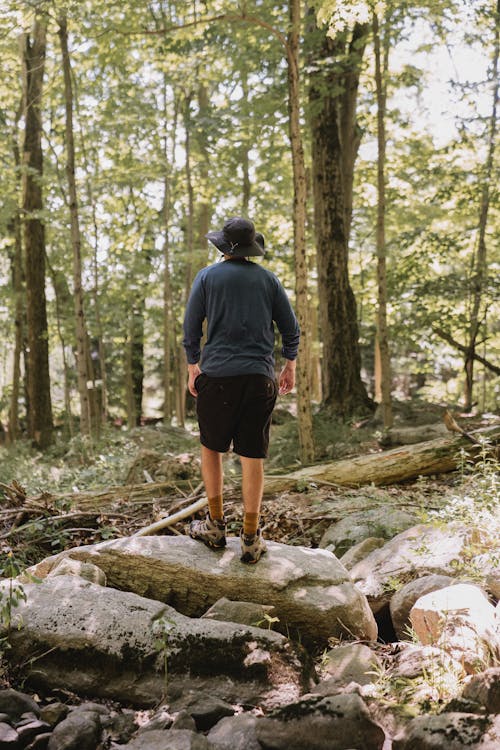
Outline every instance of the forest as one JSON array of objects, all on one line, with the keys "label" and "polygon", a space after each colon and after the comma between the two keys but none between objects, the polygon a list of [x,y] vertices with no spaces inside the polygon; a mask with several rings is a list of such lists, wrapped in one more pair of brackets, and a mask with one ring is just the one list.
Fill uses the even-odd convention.
[{"label": "forest", "polygon": [[[498,491],[500,415],[500,225],[498,140],[500,0],[56,0],[4,0],[0,5],[0,121],[0,683],[0,745],[18,750],[161,750],[165,748],[328,750],[490,749],[500,744],[500,508]],[[188,371],[182,339],[186,303],[196,274],[221,256],[205,236],[231,217],[248,217],[265,239],[265,257],[254,259],[279,277],[296,313],[301,331],[294,392],[277,400],[264,479],[263,530],[270,549],[254,572],[231,558],[242,516],[239,463],[231,452],[224,460],[228,549],[221,556],[188,538],[185,523],[206,510],[194,400],[187,389]],[[275,337],[276,375],[282,364],[280,336]]]},{"label": "forest", "polygon": [[303,13],[300,4],[165,2],[109,2],[97,12],[92,2],[8,2],[2,11],[1,158],[1,324],[0,418],[5,439],[13,441],[23,433],[42,449],[54,440],[54,429],[87,434],[110,418],[132,426],[155,417],[182,426],[186,418],[186,375],[180,332],[186,299],[194,274],[219,255],[204,237],[231,215],[249,216],[266,238],[266,265],[279,275],[292,297],[304,333],[299,363],[298,411],[303,437],[302,460],[314,457],[308,432],[315,403],[344,420],[371,412],[380,403],[386,428],[393,422],[391,402],[415,396],[472,411],[496,412],[499,404],[498,211],[498,157],[495,151],[498,99],[498,22],[495,2],[428,1],[375,3],[323,2]]}]

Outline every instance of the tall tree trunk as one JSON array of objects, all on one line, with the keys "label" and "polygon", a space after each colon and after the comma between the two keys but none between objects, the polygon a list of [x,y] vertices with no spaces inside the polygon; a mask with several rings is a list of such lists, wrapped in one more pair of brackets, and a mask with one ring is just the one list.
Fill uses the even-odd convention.
[{"label": "tall tree trunk", "polygon": [[21,154],[20,156],[18,126],[23,110],[23,101],[17,112],[12,133],[12,150],[18,177],[16,208],[12,221],[12,230],[14,245],[11,262],[12,274],[12,284],[14,295],[14,314],[15,340],[13,358],[12,385],[9,412],[9,441],[14,442],[20,433],[19,417],[19,399],[21,376],[21,357],[23,345],[24,328],[23,324],[25,311],[24,306],[24,292],[23,253],[20,208],[20,198],[22,191],[22,186],[20,180]]},{"label": "tall tree trunk", "polygon": [[[207,264],[208,255],[206,235],[209,231],[212,212],[210,203],[207,198],[203,197],[197,201],[196,212],[197,227],[196,254],[194,271],[197,272]],[[210,160],[208,144],[206,136],[206,128],[198,127],[196,133],[196,142],[200,157],[198,167],[201,189],[199,194],[204,195],[209,187],[210,179]],[[210,115],[210,98],[206,87],[203,83],[198,86],[198,98],[199,116],[202,122],[208,119]]]},{"label": "tall tree trunk", "polygon": [[[249,156],[250,146],[247,128],[245,125],[242,132],[241,141],[241,156],[240,160],[242,168],[242,216],[249,217],[249,208],[251,193],[251,186],[249,170]],[[241,82],[243,98],[246,107],[248,108],[248,97],[249,93],[248,78],[248,70],[245,66],[242,70]]]},{"label": "tall tree trunk", "polygon": [[346,32],[330,39],[323,31],[315,29],[309,33],[312,70],[310,78],[310,118],[312,142],[312,167],[315,227],[317,244],[318,288],[321,337],[323,348],[323,401],[334,413],[344,417],[371,410],[372,406],[361,378],[361,362],[356,303],[349,279],[348,266],[348,247],[352,209],[353,171],[360,140],[356,117],[356,106],[359,77],[367,30],[365,26],[357,24],[350,39]]},{"label": "tall tree trunk", "polygon": [[384,44],[384,57],[382,61],[379,21],[375,11],[373,17],[373,28],[375,59],[375,77],[377,104],[377,142],[378,146],[377,169],[377,191],[378,195],[377,210],[376,244],[377,254],[377,332],[376,337],[377,357],[379,362],[380,384],[375,383],[375,391],[380,391],[384,429],[390,429],[393,423],[391,392],[391,369],[389,343],[387,323],[387,287],[385,221],[386,187],[385,171],[386,153],[386,135],[385,128],[388,57],[388,44]]},{"label": "tall tree trunk", "polygon": [[491,183],[495,180],[493,173],[497,124],[497,112],[499,97],[499,72],[500,0],[497,0],[496,11],[494,18],[494,47],[492,73],[493,100],[488,132],[488,146],[481,195],[479,215],[478,242],[473,274],[473,290],[472,307],[470,319],[467,351],[464,365],[466,377],[465,392],[465,410],[471,410],[473,403],[474,366],[475,353],[479,331],[485,320],[485,314],[480,314],[482,300],[487,277],[487,258],[486,235],[490,202]]},{"label": "tall tree trunk", "polygon": [[73,285],[77,350],[77,377],[80,402],[80,428],[83,435],[90,435],[92,430],[92,415],[95,411],[91,404],[91,396],[89,392],[89,383],[93,386],[94,378],[89,368],[90,359],[87,328],[84,309],[84,297],[82,283],[81,237],[79,225],[79,216],[75,174],[75,156],[73,126],[73,95],[71,75],[71,68],[68,45],[67,19],[63,15],[59,20],[59,33],[63,65],[65,100],[65,127],[66,139],[67,173],[71,230],[71,240],[73,255]]},{"label": "tall tree trunk", "polygon": [[303,146],[300,125],[299,43],[301,20],[301,0],[290,0],[289,10],[290,16],[290,28],[287,50],[288,64],[289,126],[292,156],[294,195],[293,216],[297,315],[302,334],[297,365],[297,406],[301,463],[311,463],[314,459],[314,447],[312,423],[311,398],[310,351],[310,323],[308,293],[308,270],[305,235],[306,217],[306,178]]},{"label": "tall tree trunk", "polygon": [[43,210],[42,183],[43,167],[41,106],[46,47],[46,27],[44,19],[36,18],[32,36],[26,35],[24,39],[23,63],[25,80],[25,130],[23,148],[23,200],[27,303],[28,353],[28,432],[35,445],[43,449],[53,441],[53,426],[50,387],[48,335],[45,286],[45,229],[41,214]]}]

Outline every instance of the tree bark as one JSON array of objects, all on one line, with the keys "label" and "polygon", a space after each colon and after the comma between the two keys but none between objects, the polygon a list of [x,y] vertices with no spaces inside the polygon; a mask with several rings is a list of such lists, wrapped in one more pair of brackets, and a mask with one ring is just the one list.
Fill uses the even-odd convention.
[{"label": "tree bark", "polygon": [[43,449],[53,441],[53,426],[50,385],[48,333],[45,286],[45,229],[41,213],[43,209],[42,184],[43,168],[41,107],[46,48],[46,21],[36,18],[32,37],[26,35],[24,39],[23,63],[25,79],[25,131],[23,147],[23,200],[27,303],[28,353],[28,432],[35,445]]},{"label": "tree bark", "polygon": [[20,197],[22,190],[22,185],[20,181],[21,167],[21,158],[19,144],[18,124],[22,115],[23,105],[22,100],[15,119],[12,134],[12,148],[14,160],[18,176],[16,208],[12,221],[12,230],[14,245],[11,261],[12,277],[12,284],[14,295],[14,316],[15,338],[13,357],[12,386],[9,411],[9,424],[8,437],[10,442],[15,442],[20,432],[19,415],[19,399],[21,376],[21,356],[23,347],[25,306],[24,305],[24,282],[22,232],[20,210]]},{"label": "tree bark", "polygon": [[89,386],[93,387],[94,381],[93,373],[89,369],[91,361],[89,351],[88,334],[84,309],[84,298],[82,278],[81,237],[79,222],[79,213],[75,174],[75,155],[73,125],[73,92],[71,76],[71,66],[68,45],[67,17],[61,16],[59,20],[59,33],[63,64],[66,119],[65,123],[68,191],[71,228],[71,239],[73,258],[73,287],[77,352],[77,378],[80,403],[80,428],[83,435],[90,435],[92,431],[92,415],[96,410],[92,407]]},{"label": "tree bark", "polygon": [[318,286],[321,338],[323,347],[323,403],[342,418],[372,410],[372,405],[361,378],[361,361],[356,303],[349,279],[348,264],[348,248],[351,220],[354,165],[360,141],[359,129],[356,120],[357,91],[367,28],[357,24],[349,41],[346,33],[338,34],[333,40],[317,29],[309,33],[312,68],[309,91],[315,226],[317,246]]},{"label": "tree bark", "polygon": [[301,0],[290,0],[290,16],[291,28],[288,39],[288,68],[289,124],[292,158],[294,194],[293,218],[295,266],[296,305],[299,324],[302,332],[297,365],[297,411],[301,461],[304,465],[314,460],[314,449],[311,402],[310,349],[310,329],[308,293],[308,270],[305,235],[306,217],[306,178],[304,156],[300,122],[299,40],[301,19]]},{"label": "tree bark", "polygon": [[377,323],[376,346],[379,365],[380,383],[375,382],[375,391],[380,391],[383,422],[384,429],[391,429],[393,422],[391,391],[391,369],[387,317],[387,283],[386,260],[385,218],[386,206],[386,180],[385,176],[386,146],[385,118],[386,114],[386,98],[388,63],[388,46],[384,43],[384,54],[382,60],[379,21],[376,11],[373,15],[373,28],[375,59],[375,77],[377,104],[377,143],[378,147],[377,168],[377,215],[376,238],[377,260]]},{"label": "tree bark", "polygon": [[482,315],[480,311],[484,293],[487,276],[487,257],[486,234],[490,202],[491,184],[495,179],[493,175],[497,121],[497,113],[500,83],[498,70],[500,39],[500,0],[497,0],[496,13],[494,17],[495,26],[494,31],[494,48],[492,70],[492,77],[493,99],[489,127],[487,153],[482,188],[479,214],[478,243],[474,266],[472,307],[469,326],[468,342],[464,365],[466,378],[465,389],[465,402],[464,407],[468,412],[473,406],[474,367],[475,353],[479,331],[486,319],[486,308]]}]

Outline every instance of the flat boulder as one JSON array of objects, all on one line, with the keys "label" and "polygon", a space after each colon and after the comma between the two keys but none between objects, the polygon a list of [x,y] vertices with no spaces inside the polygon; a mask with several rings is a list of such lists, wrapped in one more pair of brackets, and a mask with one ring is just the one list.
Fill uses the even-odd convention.
[{"label": "flat boulder", "polygon": [[43,579],[65,557],[92,563],[104,571],[109,586],[168,604],[187,617],[199,617],[221,597],[275,606],[278,619],[276,629],[294,636],[299,633],[304,643],[325,643],[329,638],[348,635],[361,640],[376,640],[377,627],[366,598],[353,583],[347,571],[334,555],[325,550],[291,546],[268,541],[268,551],[255,567],[240,563],[240,539],[229,537],[226,549],[216,552],[186,536],[159,536],[153,537],[130,537],[77,548],[46,559],[31,569],[31,573]]},{"label": "flat boulder", "polygon": [[393,740],[392,746],[393,750],[497,750],[500,746],[500,716],[491,716],[477,715],[469,713],[451,712],[437,715],[421,716],[414,718]]},{"label": "flat boulder", "polygon": [[273,707],[279,704],[279,694],[298,697],[309,684],[311,670],[305,653],[295,648],[279,633],[237,624],[185,617],[167,605],[131,593],[103,587],[76,576],[54,576],[41,582],[23,585],[27,599],[17,605],[18,627],[10,633],[9,661],[19,669],[26,684],[38,690],[60,689],[145,706],[157,703],[166,693],[165,664],[168,670],[168,689],[178,693],[188,689],[197,676],[210,674],[214,692],[218,681],[223,684],[226,697],[233,703],[241,700],[269,702]]}]

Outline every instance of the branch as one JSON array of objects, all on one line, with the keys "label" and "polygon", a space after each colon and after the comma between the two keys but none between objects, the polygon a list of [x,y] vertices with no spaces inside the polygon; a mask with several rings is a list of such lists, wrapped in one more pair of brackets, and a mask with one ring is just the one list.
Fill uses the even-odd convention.
[{"label": "branch", "polygon": [[270,24],[255,16],[224,13],[219,15],[202,18],[183,24],[177,24],[161,29],[150,30],[146,28],[135,31],[126,31],[118,30],[116,32],[126,36],[139,35],[156,36],[160,35],[164,36],[170,33],[200,25],[209,25],[216,22],[223,21],[230,23],[247,23],[259,26],[266,29],[277,38],[286,50],[287,57],[289,57],[289,46],[286,36],[281,32]]},{"label": "branch", "polygon": [[[438,327],[433,327],[433,332],[455,348],[465,354],[470,354],[470,348],[457,341],[446,331]],[[500,367],[496,366],[474,351],[473,354],[473,358],[482,364],[488,369],[498,375],[500,375]]]}]

